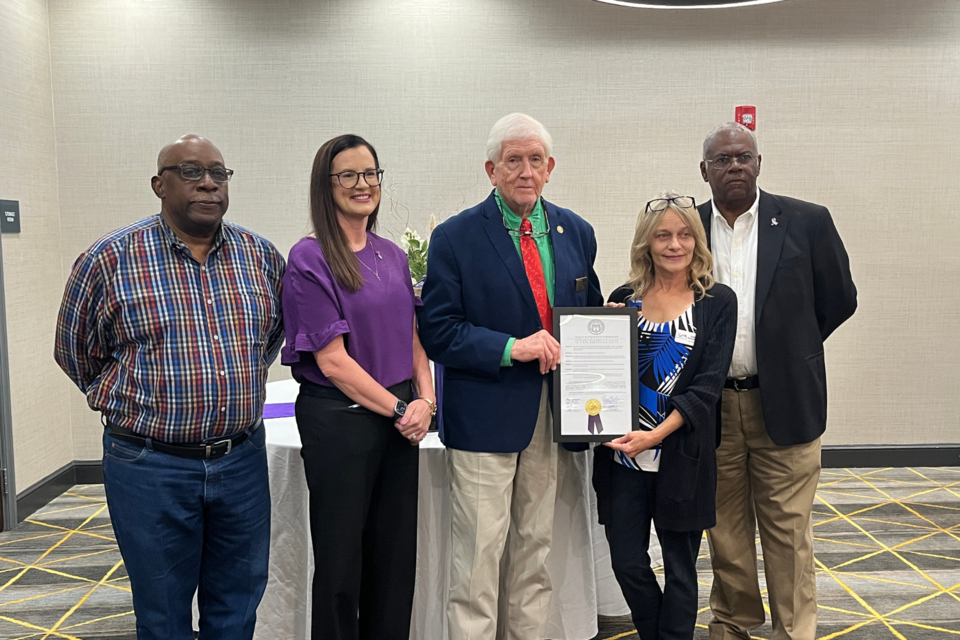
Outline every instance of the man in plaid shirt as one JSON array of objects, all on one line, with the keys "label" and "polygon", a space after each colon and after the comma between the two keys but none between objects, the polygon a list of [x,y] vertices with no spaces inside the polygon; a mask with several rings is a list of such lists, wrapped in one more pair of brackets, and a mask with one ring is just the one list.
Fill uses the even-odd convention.
[{"label": "man in plaid shirt", "polygon": [[268,240],[222,219],[228,207],[228,184],[233,171],[225,167],[221,153],[210,141],[190,134],[162,149],[151,188],[161,201],[161,212],[106,235],[80,256],[71,271],[58,319],[55,350],[57,363],[87,396],[89,406],[103,415],[103,471],[107,500],[118,544],[130,578],[139,640],[192,640],[191,601],[197,591],[200,613],[200,637],[206,640],[252,639],[257,608],[267,581],[270,522],[270,499],[262,418],[267,370],[284,340],[279,298],[284,259]]}]

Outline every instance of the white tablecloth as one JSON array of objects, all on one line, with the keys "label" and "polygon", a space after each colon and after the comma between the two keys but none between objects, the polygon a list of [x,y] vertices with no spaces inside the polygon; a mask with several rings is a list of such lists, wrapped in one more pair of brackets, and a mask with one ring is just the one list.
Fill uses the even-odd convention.
[{"label": "white tablecloth", "polygon": [[[554,640],[589,640],[597,634],[597,615],[623,615],[629,612],[610,568],[608,547],[601,528],[596,522],[595,496],[590,485],[590,455],[573,453],[556,506],[553,548],[546,562],[555,588],[547,638]],[[310,603],[309,597],[313,566],[309,529],[308,493],[300,454],[300,441],[295,418],[278,418],[265,421],[272,509],[270,573],[266,592],[258,611],[257,640],[300,640],[309,638]],[[420,464],[417,575],[411,635],[412,640],[447,640],[446,607],[450,558],[450,514],[449,485],[442,446],[436,433],[430,433],[420,447]],[[300,385],[293,380],[269,383],[267,403],[294,403]]]}]

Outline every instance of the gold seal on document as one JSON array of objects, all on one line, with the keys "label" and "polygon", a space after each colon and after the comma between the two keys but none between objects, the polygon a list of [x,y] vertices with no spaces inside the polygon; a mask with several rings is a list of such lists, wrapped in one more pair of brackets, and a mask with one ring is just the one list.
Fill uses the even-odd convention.
[{"label": "gold seal on document", "polygon": [[601,403],[595,399],[591,399],[586,402],[585,407],[586,410],[589,415],[594,416],[598,415],[601,410]]}]

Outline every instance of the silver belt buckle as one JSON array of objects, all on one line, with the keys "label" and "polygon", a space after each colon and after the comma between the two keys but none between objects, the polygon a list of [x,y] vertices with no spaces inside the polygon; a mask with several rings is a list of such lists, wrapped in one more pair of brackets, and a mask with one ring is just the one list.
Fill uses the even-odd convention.
[{"label": "silver belt buckle", "polygon": [[209,459],[212,454],[212,448],[221,444],[226,443],[227,445],[227,449],[223,455],[229,454],[232,450],[232,439],[225,439],[205,446],[205,458]]},{"label": "silver belt buckle", "polygon": [[739,387],[739,383],[746,380],[746,378],[734,378],[733,381],[733,386],[735,391],[738,392],[744,392],[748,390],[746,389],[742,389]]}]

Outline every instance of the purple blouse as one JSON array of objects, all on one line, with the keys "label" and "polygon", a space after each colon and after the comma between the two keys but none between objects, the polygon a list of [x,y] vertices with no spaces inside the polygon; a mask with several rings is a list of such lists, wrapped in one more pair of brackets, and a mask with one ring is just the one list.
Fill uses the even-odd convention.
[{"label": "purple blouse", "polygon": [[403,251],[393,243],[369,232],[366,246],[355,254],[360,262],[359,268],[365,284],[357,291],[351,292],[341,287],[332,274],[317,240],[311,237],[302,239],[291,249],[282,287],[282,302],[286,340],[281,352],[281,363],[291,366],[293,377],[299,382],[307,381],[326,386],[335,386],[321,373],[313,355],[331,342],[337,335],[343,335],[348,354],[382,386],[388,387],[413,378],[413,337],[415,304],[423,304],[414,296],[407,258]]}]

